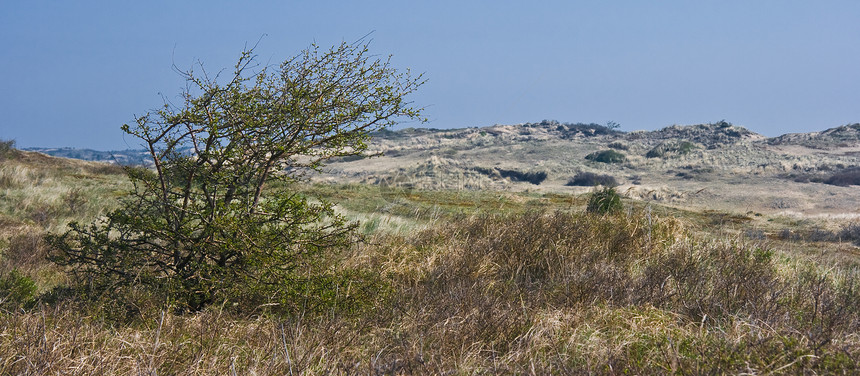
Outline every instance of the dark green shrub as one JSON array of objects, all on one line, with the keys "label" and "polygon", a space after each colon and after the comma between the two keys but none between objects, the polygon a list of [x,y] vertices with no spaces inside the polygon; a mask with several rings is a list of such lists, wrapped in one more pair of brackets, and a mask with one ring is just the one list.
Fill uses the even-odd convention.
[{"label": "dark green shrub", "polygon": [[0,275],[0,309],[11,311],[31,306],[35,299],[37,289],[34,281],[30,278],[20,273],[16,270]]},{"label": "dark green shrub", "polygon": [[839,236],[842,241],[850,241],[856,245],[860,246],[860,223],[854,222],[843,227],[839,233]]},{"label": "dark green shrub", "polygon": [[566,184],[566,186],[595,186],[600,185],[612,187],[617,186],[618,184],[615,178],[609,175],[604,175],[588,172],[580,172],[572,178]]},{"label": "dark green shrub", "polygon": [[0,139],[0,161],[1,161],[10,157],[15,149],[15,140],[4,140]]},{"label": "dark green shrub", "polygon": [[513,170],[497,169],[499,173],[502,177],[508,178],[514,181],[528,182],[532,184],[537,185],[541,184],[547,177],[547,173],[543,171],[533,172],[524,172]]},{"label": "dark green shrub", "polygon": [[629,148],[628,146],[622,143],[618,142],[613,142],[607,145],[607,146],[612,149],[621,150],[628,150]]},{"label": "dark green shrub", "polygon": [[492,177],[500,177],[509,179],[516,182],[528,182],[535,185],[539,185],[546,179],[548,175],[545,171],[529,172],[523,172],[515,170],[502,169],[498,168],[492,168],[474,167],[473,170],[479,173]]},{"label": "dark green shrub", "polygon": [[[545,127],[549,129],[553,129],[561,134],[562,138],[567,139],[584,136],[589,137],[604,135],[620,134],[621,132],[612,127],[607,126],[594,123],[584,124],[586,123],[561,123],[555,120],[544,120],[539,123],[529,123],[523,124],[523,127]],[[610,122],[610,124],[615,124],[617,123]]]},{"label": "dark green shrub", "polygon": [[333,158],[328,162],[330,163],[344,163],[356,161],[365,159],[367,157],[363,155],[352,155],[350,156],[345,156],[341,157]]},{"label": "dark green shrub", "polygon": [[609,163],[621,163],[626,161],[626,156],[623,154],[614,150],[605,150],[603,151],[596,152],[589,154],[584,158],[588,160],[592,160],[596,162]]},{"label": "dark green shrub", "polygon": [[723,129],[723,128],[727,128],[732,127],[732,123],[728,122],[723,119],[723,120],[720,121],[712,124],[716,126],[717,127]]},{"label": "dark green shrub", "polygon": [[826,229],[818,228],[813,228],[808,234],[805,239],[806,241],[815,242],[833,242],[839,240],[839,236],[832,231]]},{"label": "dark green shrub", "polygon": [[825,179],[824,183],[832,185],[841,186],[860,185],[860,168],[849,168],[836,173]]},{"label": "dark green shrub", "polygon": [[646,158],[662,158],[671,156],[684,155],[689,153],[696,148],[696,145],[687,141],[671,141],[662,143],[653,148],[646,153]]},{"label": "dark green shrub", "polygon": [[621,197],[613,187],[606,187],[595,191],[591,195],[587,207],[587,212],[599,214],[610,214],[620,212],[623,207],[621,201]]}]

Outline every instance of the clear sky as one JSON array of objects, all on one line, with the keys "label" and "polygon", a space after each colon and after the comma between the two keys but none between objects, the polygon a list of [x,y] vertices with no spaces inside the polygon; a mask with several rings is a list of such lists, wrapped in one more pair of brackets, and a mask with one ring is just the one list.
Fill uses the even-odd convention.
[{"label": "clear sky", "polygon": [[161,95],[175,99],[184,83],[171,67],[189,68],[198,59],[211,70],[230,67],[244,46],[262,38],[257,53],[264,62],[278,63],[314,42],[327,46],[357,39],[372,31],[372,52],[392,56],[395,66],[425,73],[428,83],[411,99],[426,110],[430,123],[401,125],[443,128],[511,124],[548,119],[570,122],[621,123],[621,130],[656,129],[675,124],[696,124],[725,120],[769,136],[795,132],[815,131],[860,121],[860,1],[731,0],[625,1],[400,1],[25,1],[7,0],[0,3],[0,70],[3,76],[0,97],[0,139],[15,139],[20,147],[81,147],[105,150],[138,147],[136,140],[123,135],[119,126],[162,104]]}]

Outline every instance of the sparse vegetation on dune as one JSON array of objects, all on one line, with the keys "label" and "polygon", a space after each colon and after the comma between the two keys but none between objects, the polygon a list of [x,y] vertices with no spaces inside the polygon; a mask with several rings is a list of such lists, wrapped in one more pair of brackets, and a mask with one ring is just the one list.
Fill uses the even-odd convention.
[{"label": "sparse vegetation on dune", "polygon": [[[855,253],[860,231],[857,222],[799,219],[755,213],[673,208],[627,198],[636,192],[618,188],[611,174],[580,172],[571,181],[605,186],[583,194],[441,189],[428,191],[393,185],[293,183],[290,191],[307,198],[308,203],[331,202],[338,218],[359,221],[356,240],[336,252],[320,252],[313,262],[299,263],[293,274],[301,278],[279,280],[280,288],[291,288],[289,301],[259,298],[240,284],[190,313],[186,303],[133,280],[117,292],[94,297],[66,274],[68,270],[47,261],[46,233],[64,233],[68,222],[92,223],[118,207],[130,188],[122,167],[59,159],[15,149],[11,143],[0,169],[0,374],[259,374],[852,374],[860,372],[860,263]],[[544,182],[547,175],[503,166],[478,171],[470,164],[471,173],[500,179]],[[645,162],[698,174],[716,174],[699,164],[668,158]],[[630,143],[630,159],[642,160],[647,148]],[[569,131],[599,133],[604,129],[566,126]],[[591,163],[590,168],[607,172],[613,164]],[[720,132],[739,131],[729,124],[717,125]],[[269,193],[285,187],[273,183],[265,186]],[[835,174],[849,168],[817,171]],[[841,192],[848,188],[823,186]]]},{"label": "sparse vegetation on dune", "polygon": [[612,175],[599,174],[588,172],[579,172],[567,182],[566,186],[593,186],[600,185],[612,187],[619,185],[617,181]]},{"label": "sparse vegetation on dune", "polygon": [[837,186],[841,186],[845,187],[855,185],[860,185],[860,167],[850,167],[848,168],[842,168],[832,172],[830,168],[818,169],[824,172],[810,173],[796,173],[786,174],[783,176],[787,179],[802,183],[822,183]]},{"label": "sparse vegetation on dune", "polygon": [[856,145],[860,139],[860,123],[853,123],[844,125],[819,132],[815,132],[802,134],[787,134],[768,140],[768,143],[774,145],[799,145],[815,149],[827,150],[832,148],[849,147]]},{"label": "sparse vegetation on dune", "polygon": [[618,152],[614,150],[605,150],[597,152],[587,155],[584,159],[603,163],[621,163],[626,161],[626,156],[622,153]]},{"label": "sparse vegetation on dune", "polygon": [[523,172],[518,170],[497,168],[490,168],[476,167],[472,169],[477,172],[491,177],[504,178],[510,179],[511,181],[518,182],[527,182],[535,185],[539,185],[547,178],[548,174],[544,171]]},{"label": "sparse vegetation on dune", "polygon": [[612,142],[607,145],[607,147],[618,150],[625,150],[623,151],[629,150],[629,146],[623,143],[619,142]]},{"label": "sparse vegetation on dune", "polygon": [[673,156],[685,155],[691,152],[696,147],[693,143],[686,141],[670,141],[668,142],[663,142],[648,151],[645,158],[663,158]]},{"label": "sparse vegetation on dune", "polygon": [[824,182],[828,184],[840,186],[860,185],[860,168],[855,167],[853,168],[846,169],[837,172],[827,178]]}]

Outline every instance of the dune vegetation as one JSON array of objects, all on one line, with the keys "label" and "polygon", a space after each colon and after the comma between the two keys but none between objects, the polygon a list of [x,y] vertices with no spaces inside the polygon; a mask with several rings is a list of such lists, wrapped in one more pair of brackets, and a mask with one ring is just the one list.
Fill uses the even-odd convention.
[{"label": "dune vegetation", "polygon": [[[0,164],[0,374],[495,374],[744,374],[857,373],[860,354],[860,284],[852,228],[824,230],[811,223],[775,218],[762,222],[742,214],[670,208],[624,198],[619,210],[587,211],[592,195],[489,191],[425,191],[372,185],[296,184],[296,191],[309,200],[331,201],[340,215],[358,223],[356,242],[324,253],[324,259],[304,271],[346,277],[332,289],[299,291],[288,309],[276,309],[275,303],[229,298],[192,313],[175,309],[175,303],[141,289],[125,289],[122,296],[80,297],[63,268],[47,260],[53,251],[45,242],[45,234],[63,232],[70,221],[89,222],[116,208],[130,184],[120,168],[104,164],[60,159],[9,148]],[[312,306],[322,293],[334,305]]]}]

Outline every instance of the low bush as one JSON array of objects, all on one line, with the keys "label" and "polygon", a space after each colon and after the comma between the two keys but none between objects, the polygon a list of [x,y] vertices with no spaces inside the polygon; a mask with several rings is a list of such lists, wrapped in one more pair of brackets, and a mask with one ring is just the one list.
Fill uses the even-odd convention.
[{"label": "low bush", "polygon": [[838,278],[824,276],[811,266],[800,266],[796,275],[783,278],[778,271],[773,251],[755,244],[738,241],[720,241],[704,242],[687,238],[678,222],[654,217],[649,213],[635,212],[627,216],[597,216],[557,213],[548,214],[534,213],[512,216],[489,216],[474,218],[422,234],[416,246],[446,250],[441,264],[425,277],[438,281],[426,286],[440,289],[439,280],[468,279],[462,284],[481,290],[488,287],[506,297],[505,289],[524,290],[531,303],[576,307],[580,304],[647,305],[673,311],[696,323],[716,323],[746,318],[780,328],[787,335],[798,329],[805,335],[823,340],[837,333],[848,334],[860,323],[860,298],[859,282],[850,273]]},{"label": "low bush", "polygon": [[825,179],[821,176],[813,174],[803,173],[790,173],[781,175],[783,178],[799,183],[823,183]]},{"label": "low bush", "polygon": [[566,183],[566,186],[595,186],[599,185],[611,187],[617,186],[619,184],[614,177],[610,175],[591,173],[593,172],[579,172]]},{"label": "low bush", "polygon": [[349,156],[336,157],[329,160],[329,163],[344,163],[362,160],[368,157],[364,155],[347,155]]},{"label": "low bush", "polygon": [[806,234],[805,240],[812,242],[834,242],[839,240],[839,236],[834,232],[826,229],[818,228],[814,228]]},{"label": "low bush", "polygon": [[27,308],[31,306],[35,300],[37,289],[35,282],[30,278],[20,273],[16,270],[13,270],[0,276],[0,309],[8,311],[14,311],[23,308]]},{"label": "low bush", "polygon": [[860,223],[856,222],[853,222],[841,228],[840,235],[841,240],[853,242],[855,245],[860,246]]},{"label": "low bush", "polygon": [[532,172],[522,172],[515,170],[497,169],[500,175],[503,177],[511,179],[513,181],[528,182],[535,185],[539,185],[547,178],[548,174],[544,171]]},{"label": "low bush", "polygon": [[528,123],[521,125],[526,128],[533,127],[545,127],[549,129],[553,129],[561,134],[562,138],[568,139],[578,137],[590,137],[604,135],[620,134],[621,132],[608,125],[617,125],[611,122],[607,125],[602,125],[594,123],[561,123],[555,120],[544,120],[538,123]]},{"label": "low bush", "polygon": [[620,195],[616,191],[614,187],[604,187],[603,189],[597,190],[592,193],[589,199],[586,212],[600,214],[611,214],[620,212],[623,208]]},{"label": "low bush", "polygon": [[0,139],[0,161],[6,159],[11,156],[15,149],[15,140],[4,140]]},{"label": "low bush", "polygon": [[[820,183],[845,187],[853,185],[860,185],[860,167],[849,167],[847,168],[843,168],[830,174],[820,173],[790,173],[782,175],[783,178],[800,183]],[[819,169],[819,171],[829,171],[829,169]]]},{"label": "low bush", "polygon": [[662,158],[687,154],[696,148],[695,144],[687,141],[667,141],[669,142],[664,142],[654,147],[645,154],[646,158]]},{"label": "low bush", "polygon": [[500,177],[509,179],[516,182],[527,182],[536,185],[541,184],[548,176],[547,172],[543,171],[529,172],[523,172],[515,170],[492,168],[474,167],[473,170],[479,173],[492,177]]},{"label": "low bush", "polygon": [[852,222],[844,226],[837,231],[830,230],[816,227],[806,231],[796,231],[786,228],[777,233],[777,238],[784,240],[814,242],[851,242],[860,247],[860,223],[856,222]]},{"label": "low bush", "polygon": [[622,163],[626,160],[626,156],[623,154],[614,150],[602,150],[604,151],[595,152],[590,154],[585,157],[586,160],[591,160],[596,162],[609,163]]},{"label": "low bush", "polygon": [[841,186],[860,185],[860,168],[855,167],[843,170],[836,173],[827,178],[822,182],[832,185]]},{"label": "low bush", "polygon": [[630,148],[626,145],[620,142],[613,142],[607,145],[610,149],[623,150],[625,151],[629,149]]}]

